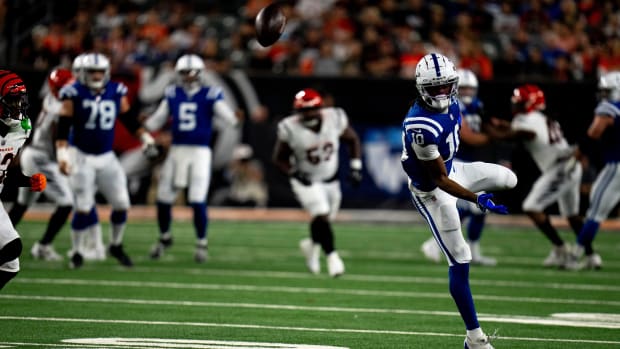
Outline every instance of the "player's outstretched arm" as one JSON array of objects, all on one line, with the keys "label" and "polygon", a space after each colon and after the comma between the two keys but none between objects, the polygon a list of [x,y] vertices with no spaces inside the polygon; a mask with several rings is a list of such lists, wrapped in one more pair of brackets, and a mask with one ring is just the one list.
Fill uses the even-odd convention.
[{"label": "player's outstretched arm", "polygon": [[361,143],[359,137],[355,131],[350,125],[344,131],[340,137],[341,141],[346,144],[351,159],[349,165],[350,169],[349,178],[353,186],[359,186],[363,178],[362,175],[362,170],[363,164],[361,158]]}]

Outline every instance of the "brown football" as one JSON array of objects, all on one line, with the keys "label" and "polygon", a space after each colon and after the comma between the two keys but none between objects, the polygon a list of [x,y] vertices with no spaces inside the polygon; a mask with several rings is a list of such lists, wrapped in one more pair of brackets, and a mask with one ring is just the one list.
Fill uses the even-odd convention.
[{"label": "brown football", "polygon": [[285,28],[286,22],[286,17],[282,11],[278,2],[274,2],[260,10],[255,19],[256,36],[259,43],[265,47],[272,45],[279,39]]}]

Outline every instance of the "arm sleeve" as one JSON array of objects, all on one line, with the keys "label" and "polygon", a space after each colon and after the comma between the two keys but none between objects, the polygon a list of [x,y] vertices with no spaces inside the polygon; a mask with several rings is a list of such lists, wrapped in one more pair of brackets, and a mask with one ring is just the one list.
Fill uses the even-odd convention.
[{"label": "arm sleeve", "polygon": [[144,124],[145,128],[149,131],[155,131],[161,129],[165,123],[169,115],[169,107],[167,99],[163,99],[154,113],[146,120]]},{"label": "arm sleeve", "polygon": [[335,108],[336,118],[336,125],[338,132],[338,134],[342,134],[347,128],[349,126],[349,122],[348,117],[345,111],[341,108]]},{"label": "arm sleeve", "polygon": [[235,113],[229,105],[225,103],[222,99],[220,99],[215,101],[214,105],[214,109],[215,115],[224,120],[232,126],[236,126],[238,123],[237,117],[236,117]]}]

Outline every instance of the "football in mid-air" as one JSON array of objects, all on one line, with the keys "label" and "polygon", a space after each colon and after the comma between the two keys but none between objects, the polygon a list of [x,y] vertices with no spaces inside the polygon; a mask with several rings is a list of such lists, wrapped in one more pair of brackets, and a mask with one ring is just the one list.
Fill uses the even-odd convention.
[{"label": "football in mid-air", "polygon": [[256,36],[259,43],[265,47],[272,45],[279,39],[283,32],[286,24],[286,17],[281,9],[280,5],[277,1],[265,7],[260,10],[255,19]]}]

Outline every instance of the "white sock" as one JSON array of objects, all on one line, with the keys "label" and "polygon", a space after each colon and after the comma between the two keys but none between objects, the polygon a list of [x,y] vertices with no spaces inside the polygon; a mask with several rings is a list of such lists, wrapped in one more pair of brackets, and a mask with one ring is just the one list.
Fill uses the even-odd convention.
[{"label": "white sock", "polygon": [[123,223],[121,224],[111,224],[111,245],[117,246],[121,244],[123,240],[123,236],[126,225],[127,224]]},{"label": "white sock", "polygon": [[87,232],[88,227],[87,229],[81,230],[71,230],[72,250],[75,252],[83,253],[83,247],[84,236]]},{"label": "white sock", "polygon": [[467,330],[467,336],[472,339],[476,339],[482,337],[484,334],[480,327],[477,328],[472,330]]}]

